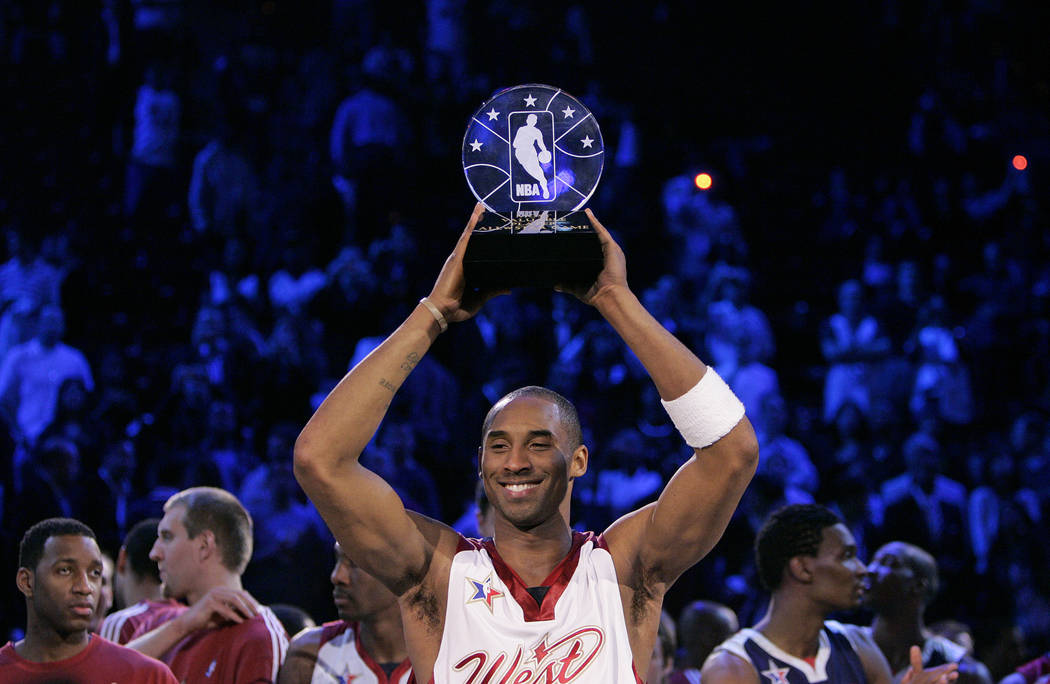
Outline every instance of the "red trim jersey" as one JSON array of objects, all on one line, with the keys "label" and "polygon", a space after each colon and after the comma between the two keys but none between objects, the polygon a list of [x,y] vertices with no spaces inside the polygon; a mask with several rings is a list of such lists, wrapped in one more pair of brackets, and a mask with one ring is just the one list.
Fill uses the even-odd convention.
[{"label": "red trim jersey", "polygon": [[410,662],[406,659],[395,668],[388,677],[384,669],[364,649],[359,637],[359,624],[342,621],[334,621],[323,625],[316,663],[312,672],[311,684],[346,684],[350,682],[354,684],[408,684],[412,676]]},{"label": "red trim jersey", "polygon": [[198,631],[186,637],[161,657],[182,684],[270,684],[276,680],[278,670],[287,652],[288,638],[279,620],[268,607],[262,607],[259,614],[241,623]]},{"label": "red trim jersey", "polygon": [[599,684],[641,682],[635,671],[618,582],[612,558],[601,535],[574,533],[570,552],[542,584],[549,588],[538,603],[519,576],[502,560],[491,540],[462,539],[451,564],[445,624],[432,680],[436,684],[472,684],[493,683],[534,684],[557,681],[563,684]]},{"label": "red trim jersey", "polygon": [[100,635],[109,640],[119,644],[125,644],[158,626],[170,620],[187,610],[186,606],[172,599],[160,601],[145,600],[106,616],[99,631]]},{"label": "red trim jersey", "polygon": [[110,684],[114,683],[155,684],[179,684],[171,671],[162,663],[129,648],[116,644],[92,634],[87,646],[74,656],[63,660],[50,662],[33,662],[18,656],[11,641],[0,649],[0,684],[48,684],[61,681],[70,684]]}]

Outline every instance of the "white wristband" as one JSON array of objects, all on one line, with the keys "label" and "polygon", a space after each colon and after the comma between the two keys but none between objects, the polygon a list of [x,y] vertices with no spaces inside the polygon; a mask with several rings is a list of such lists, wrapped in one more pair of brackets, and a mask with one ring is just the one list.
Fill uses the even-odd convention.
[{"label": "white wristband", "polygon": [[743,404],[710,365],[700,381],[681,397],[670,401],[661,401],[664,408],[688,445],[697,448],[704,448],[719,440],[737,425],[744,415],[745,409]]},{"label": "white wristband", "polygon": [[425,306],[433,316],[438,324],[442,333],[448,329],[448,325],[447,321],[442,313],[427,297],[423,297],[419,303]]}]

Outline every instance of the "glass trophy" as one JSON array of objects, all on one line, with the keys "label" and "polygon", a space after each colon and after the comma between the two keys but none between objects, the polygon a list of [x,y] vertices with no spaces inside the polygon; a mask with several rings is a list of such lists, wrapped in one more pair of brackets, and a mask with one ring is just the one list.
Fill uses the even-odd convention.
[{"label": "glass trophy", "polygon": [[599,127],[592,113],[578,100],[563,90],[548,85],[530,84],[500,90],[472,115],[463,140],[462,159],[467,182],[474,195],[486,206],[486,214],[475,228],[463,260],[467,286],[488,289],[519,286],[590,285],[601,271],[603,259],[599,241],[582,210],[597,187],[604,161],[604,149]]}]

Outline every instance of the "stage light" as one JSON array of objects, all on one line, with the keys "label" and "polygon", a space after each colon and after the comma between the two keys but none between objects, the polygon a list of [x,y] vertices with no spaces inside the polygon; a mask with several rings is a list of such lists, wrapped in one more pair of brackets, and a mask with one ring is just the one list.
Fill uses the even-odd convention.
[{"label": "stage light", "polygon": [[1026,157],[1022,155],[1015,155],[1012,160],[1012,164],[1015,169],[1020,170],[1026,170],[1028,163]]},{"label": "stage light", "polygon": [[712,185],[713,181],[711,175],[707,173],[700,173],[694,178],[694,182],[697,188],[701,190],[708,190]]}]

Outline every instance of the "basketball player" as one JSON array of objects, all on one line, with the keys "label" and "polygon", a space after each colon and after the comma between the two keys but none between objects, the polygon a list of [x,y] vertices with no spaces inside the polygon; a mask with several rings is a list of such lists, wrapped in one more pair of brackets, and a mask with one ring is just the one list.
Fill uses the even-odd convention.
[{"label": "basketball player", "polygon": [[56,682],[69,682],[79,684],[109,684],[113,682],[135,682],[143,684],[176,684],[176,679],[164,664],[126,647],[118,645],[88,631],[101,590],[102,557],[92,530],[81,522],[66,518],[52,518],[37,523],[27,530],[20,545],[16,585],[26,598],[27,620],[25,638],[16,643],[7,643],[0,651],[0,684],[40,684]]},{"label": "basketball player", "polygon": [[403,381],[447,326],[471,318],[489,293],[474,297],[464,289],[462,258],[473,228],[484,210],[480,202],[432,289],[396,331],[348,373],[317,410],[296,442],[295,474],[349,557],[398,595],[410,659],[419,682],[630,682],[648,670],[666,591],[683,572],[703,557],[720,538],[757,465],[757,441],[741,404],[721,379],[652,317],[627,285],[624,255],[605,228],[586,211],[603,247],[605,266],[592,286],[572,293],[600,312],[644,364],[676,425],[694,452],[668,483],[659,500],[621,518],[600,535],[575,533],[568,523],[573,482],[587,471],[589,455],[573,405],[544,387],[525,387],[500,399],[485,417],[478,454],[479,473],[494,511],[493,539],[468,541],[443,524],[405,510],[392,487],[358,461]]},{"label": "basketball player", "polygon": [[117,557],[114,587],[122,605],[126,607],[107,616],[103,622],[100,633],[103,637],[120,644],[125,644],[143,633],[143,626],[161,624],[181,613],[185,607],[176,600],[164,598],[157,565],[149,556],[153,544],[157,536],[158,518],[149,518],[134,525],[127,535]]},{"label": "basketball player", "polygon": [[[817,504],[794,504],[776,511],[764,523],[755,541],[756,562],[761,582],[773,594],[766,615],[753,628],[743,629],[716,648],[702,668],[700,679],[705,684],[817,684],[892,684],[894,680],[887,661],[863,627],[846,625],[826,619],[831,612],[859,607],[863,596],[866,568],[856,555],[856,544],[849,530],[831,510]],[[913,646],[909,655],[910,667],[901,684],[944,684],[958,677],[954,663],[923,671],[919,647]]]},{"label": "basketball player", "polygon": [[939,587],[938,568],[933,556],[919,547],[899,540],[884,545],[877,551],[868,567],[869,588],[865,595],[865,602],[874,614],[874,620],[867,630],[886,658],[897,678],[908,668],[908,653],[912,644],[921,644],[923,666],[927,667],[953,662],[959,665],[959,684],[992,684],[990,672],[984,664],[968,655],[964,647],[944,637],[936,635],[927,629],[924,620],[925,609],[936,596]]},{"label": "basketball player", "polygon": [[538,118],[536,114],[529,114],[526,119],[526,125],[519,127],[515,134],[512,144],[514,148],[515,157],[528,174],[540,182],[541,186],[543,199],[549,199],[548,183],[543,170],[540,164],[541,158],[550,159],[550,154],[544,143],[542,133],[536,126]]},{"label": "basketball player", "polygon": [[150,557],[157,562],[166,595],[186,601],[190,606],[175,617],[130,642],[131,647],[161,659],[181,681],[207,681],[211,684],[261,684],[274,682],[289,643],[283,627],[270,609],[260,605],[241,586],[241,576],[252,554],[252,520],[236,497],[220,488],[195,487],[178,492],[167,500]]},{"label": "basketball player", "polygon": [[277,684],[342,684],[349,681],[358,684],[406,684],[411,677],[400,612],[396,597],[383,585],[357,567],[336,542],[336,564],[330,576],[336,608],[340,619],[299,633],[291,641],[286,659],[280,670]]}]

